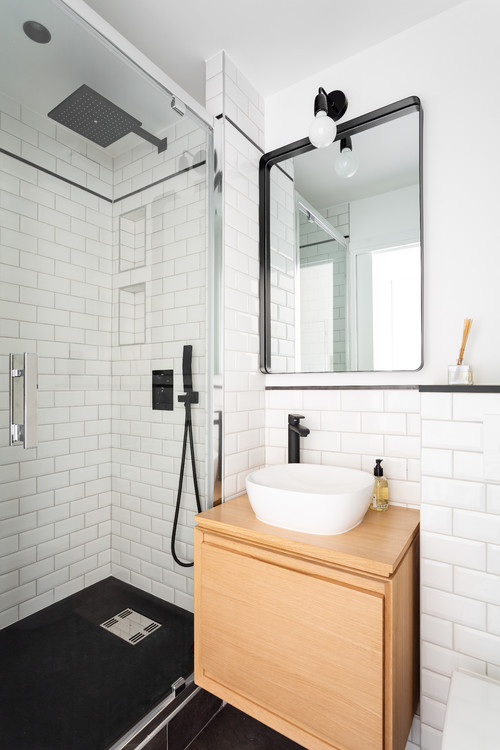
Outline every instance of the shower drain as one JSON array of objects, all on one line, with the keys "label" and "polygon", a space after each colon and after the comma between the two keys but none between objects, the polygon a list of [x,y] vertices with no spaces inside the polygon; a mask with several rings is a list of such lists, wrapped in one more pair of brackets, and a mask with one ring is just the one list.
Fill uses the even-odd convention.
[{"label": "shower drain", "polygon": [[161,627],[161,624],[151,620],[136,612],[131,609],[126,609],[99,625],[122,639],[134,645],[145,638],[153,632]]}]

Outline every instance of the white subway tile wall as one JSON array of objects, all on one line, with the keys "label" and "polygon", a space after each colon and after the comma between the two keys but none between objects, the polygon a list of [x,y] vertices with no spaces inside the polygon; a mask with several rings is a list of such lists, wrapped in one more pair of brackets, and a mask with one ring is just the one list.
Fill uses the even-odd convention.
[{"label": "white subway tile wall", "polygon": [[[1,472],[0,503],[2,517],[0,555],[0,626],[5,626],[111,573],[111,333],[112,287],[111,203],[4,154],[0,155],[2,220],[0,231],[1,254],[0,351],[2,386]],[[83,140],[70,147],[63,129],[5,97],[0,118],[0,136],[3,148],[111,197],[110,159],[103,153],[98,161],[97,151],[87,154]],[[39,447],[31,450],[8,446],[8,353],[27,351],[38,353]]]},{"label": "white subway tile wall", "polygon": [[389,479],[389,494],[391,503],[407,506],[420,507],[419,449],[420,441],[418,428],[419,394],[417,390],[394,391],[390,390],[266,390],[266,464],[287,462],[287,415],[296,411],[304,416],[303,424],[311,429],[310,435],[301,439],[301,461],[311,463],[319,463],[356,468],[372,472],[377,458],[383,458],[384,475]]},{"label": "white subway tile wall", "polygon": [[[193,343],[194,386],[200,393],[200,406],[192,409],[201,494],[205,497],[206,426],[204,416],[207,387],[207,242],[205,169],[204,165],[113,204],[3,153],[0,157],[1,180],[0,361],[1,365],[0,496],[0,624],[1,628],[111,573],[192,610],[192,575],[175,571],[167,547],[170,537],[173,497],[178,474],[183,430],[183,407],[176,402],[181,388],[182,343]],[[116,198],[206,159],[206,134],[185,117],[169,134],[169,150],[160,158],[147,143],[113,160],[102,150],[2,95],[0,119],[1,147],[105,196]],[[33,450],[8,446],[8,353],[36,351],[39,365],[39,447]],[[129,257],[130,270],[118,273],[119,214],[143,208],[148,220],[133,227],[135,250],[147,241],[148,265],[141,268]],[[175,368],[175,412],[151,412],[151,369]],[[192,541],[193,489],[188,466],[179,529],[178,555],[190,559]],[[128,305],[120,322],[119,289],[128,287]],[[136,341],[145,340],[145,344],[119,345],[120,330]]]},{"label": "white subway tile wall", "polygon": [[296,372],[297,367],[295,341],[296,318],[295,314],[296,302],[295,278],[296,274],[296,244],[295,197],[293,177],[293,163],[291,160],[282,165],[274,167],[271,172],[270,183],[270,271],[271,289],[270,296],[271,350],[273,369],[277,372]]},{"label": "white subway tile wall", "polygon": [[[346,294],[347,272],[347,249],[334,240],[328,241],[329,235],[301,212],[299,216],[300,228],[300,294],[301,360],[299,370],[306,372],[329,371],[345,371],[347,367],[347,352],[346,348],[347,336],[347,299]],[[320,212],[328,224],[336,228],[344,236],[349,237],[349,204],[342,204],[338,206],[320,208]]]},{"label": "white subway tile wall", "polygon": [[[160,156],[147,144],[119,157],[118,196],[125,190],[136,191],[151,179],[170,178],[114,203],[114,305],[120,305],[118,327],[113,330],[112,366],[113,474],[113,538],[112,571],[117,577],[187,609],[193,609],[193,569],[177,567],[170,554],[170,543],[180,468],[184,427],[184,409],[177,396],[183,392],[182,371],[183,344],[193,345],[193,388],[200,392],[200,403],[192,407],[197,476],[203,503],[208,491],[206,465],[208,457],[207,425],[208,301],[208,212],[206,182],[206,135],[196,124],[184,118],[169,133],[169,149]],[[145,214],[145,266],[121,270],[118,242],[122,215],[140,217],[140,208]],[[190,459],[188,449],[177,535],[176,551],[181,560],[193,560],[193,521],[196,505]],[[151,410],[151,372],[156,369],[174,369],[174,411]],[[122,319],[122,294],[137,297],[144,288],[145,309],[135,314],[135,341],[140,333],[145,339],[141,346],[128,346]]]},{"label": "white subway tile wall", "polygon": [[452,672],[461,666],[496,679],[500,678],[500,565],[500,506],[497,500],[500,495],[500,484],[486,479],[483,469],[484,442],[483,423],[489,414],[500,414],[500,394],[440,393],[422,393],[422,497],[421,528],[422,692],[421,715],[421,750],[433,750],[440,747],[446,702]]},{"label": "white subway tile wall", "polygon": [[[227,500],[245,491],[245,477],[251,470],[264,465],[264,375],[259,372],[259,213],[258,166],[264,139],[264,113],[263,100],[236,68],[224,51],[207,62],[207,109],[215,116],[224,114],[217,127],[222,128],[224,189],[223,221],[224,227],[223,255],[224,273],[223,293],[224,327],[224,496]],[[244,136],[234,125],[243,130]]]},{"label": "white subway tile wall", "polygon": [[225,51],[221,51],[213,57],[206,61],[206,109],[215,116],[223,114],[230,119],[262,150],[264,149],[264,99],[237,67]]}]

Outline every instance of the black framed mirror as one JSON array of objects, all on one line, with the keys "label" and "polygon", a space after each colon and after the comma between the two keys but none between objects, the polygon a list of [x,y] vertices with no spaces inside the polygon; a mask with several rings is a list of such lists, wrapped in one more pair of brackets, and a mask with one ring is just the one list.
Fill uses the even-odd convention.
[{"label": "black framed mirror", "polygon": [[[269,373],[383,371],[410,371],[422,368],[423,293],[422,210],[422,110],[419,98],[412,96],[337,125],[336,139],[328,148],[315,149],[308,137],[264,154],[260,161],[260,334],[262,371]],[[348,177],[337,175],[336,164],[346,143],[357,163],[357,170]]]}]

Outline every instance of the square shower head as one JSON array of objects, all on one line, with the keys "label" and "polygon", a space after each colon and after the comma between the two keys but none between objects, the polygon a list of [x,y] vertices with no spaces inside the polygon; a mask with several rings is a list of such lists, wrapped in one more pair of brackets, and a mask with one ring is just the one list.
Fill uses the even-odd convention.
[{"label": "square shower head", "polygon": [[49,112],[48,116],[102,147],[106,147],[128,134],[140,129],[142,123],[89,87],[84,84],[71,94],[62,102]]}]

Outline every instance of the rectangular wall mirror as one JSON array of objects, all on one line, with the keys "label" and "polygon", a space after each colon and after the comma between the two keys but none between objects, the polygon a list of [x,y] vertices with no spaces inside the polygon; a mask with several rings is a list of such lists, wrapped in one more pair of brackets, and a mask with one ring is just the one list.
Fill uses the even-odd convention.
[{"label": "rectangular wall mirror", "polygon": [[[271,373],[378,371],[410,371],[422,368],[422,113],[419,98],[411,97],[338,125],[336,139],[329,147],[317,149],[306,138],[263,155],[260,165],[260,238],[261,370]],[[349,136],[358,170],[349,178],[337,176],[335,166],[342,140]]]}]

